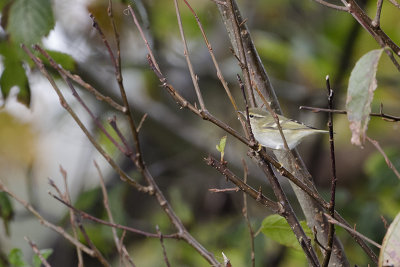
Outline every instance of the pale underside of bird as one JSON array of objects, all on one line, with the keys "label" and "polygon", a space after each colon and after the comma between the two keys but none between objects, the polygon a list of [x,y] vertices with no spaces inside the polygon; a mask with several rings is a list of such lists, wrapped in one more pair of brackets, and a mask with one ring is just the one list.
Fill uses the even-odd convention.
[{"label": "pale underside of bird", "polygon": [[[284,143],[277,124],[274,118],[268,111],[258,108],[250,108],[249,111],[250,123],[254,137],[262,146],[273,149],[285,149]],[[327,131],[313,128],[280,115],[277,114],[281,128],[289,149],[295,148],[305,137],[318,133],[330,133]]]}]

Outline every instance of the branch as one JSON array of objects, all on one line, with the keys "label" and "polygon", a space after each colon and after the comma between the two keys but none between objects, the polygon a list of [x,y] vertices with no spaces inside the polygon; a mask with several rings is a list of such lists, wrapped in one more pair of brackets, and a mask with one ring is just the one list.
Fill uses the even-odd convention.
[{"label": "branch", "polygon": [[42,217],[40,213],[36,210],[28,203],[20,198],[8,189],[0,180],[0,191],[3,191],[23,206],[38,219],[39,222],[46,227],[51,229],[59,234],[74,245],[87,254],[93,257],[95,252],[81,243],[76,239],[70,235],[61,227],[55,225],[51,223]]},{"label": "branch", "polygon": [[226,166],[216,159],[209,155],[205,160],[206,164],[214,168],[218,171],[225,177],[234,184],[241,190],[258,202],[267,207],[276,213],[279,209],[279,205],[275,202],[263,195],[261,192],[254,189],[244,182],[229,170]]},{"label": "branch", "polygon": [[381,153],[384,158],[386,163],[391,170],[392,168],[392,170],[396,176],[400,179],[400,174],[396,168],[390,160],[386,154],[377,141],[370,138],[371,137],[366,136],[367,139],[370,143],[374,145],[377,150]]},{"label": "branch", "polygon": [[[67,110],[67,111],[75,121],[84,133],[92,144],[106,160],[120,176],[121,180],[126,182],[141,192],[152,192],[152,187],[145,187],[141,185],[128,176],[112,159],[105,151],[100,145],[89,131],[84,125],[75,112],[71,108],[60,90],[54,80],[48,72],[44,66],[43,62],[37,57],[33,55],[29,49],[27,49],[25,45],[21,46],[42,73],[48,80],[57,94],[59,98],[60,103],[63,108]],[[44,56],[48,56],[48,58],[51,64],[57,65],[52,58],[42,49],[36,45],[35,48],[39,49],[40,52],[44,51]]]},{"label": "branch", "polygon": [[323,0],[314,0],[314,1],[319,3],[320,4],[329,8],[330,8],[340,11],[346,11],[347,13],[348,9],[348,8],[344,6],[340,6],[333,4],[330,3]]},{"label": "branch", "polygon": [[200,106],[201,110],[206,110],[206,109],[202,95],[198,82],[198,78],[196,74],[194,72],[192,64],[189,55],[189,53],[184,32],[181,19],[179,8],[177,0],[174,0],[175,9],[179,27],[179,29],[184,49],[184,54],[191,77]]},{"label": "branch", "polygon": [[[332,175],[331,184],[331,197],[329,205],[329,213],[333,218],[335,215],[335,199],[337,178],[336,175],[336,166],[335,159],[334,142],[333,119],[332,113],[329,113],[328,119],[329,137],[330,150],[331,170]],[[329,227],[327,246],[325,250],[326,252],[322,266],[324,267],[328,267],[333,247],[333,243],[335,232],[334,224],[330,224]],[[334,91],[331,89],[329,77],[327,74],[326,79],[326,84],[328,92],[328,105],[329,109],[333,109],[333,103]]]},{"label": "branch", "polygon": [[51,266],[43,256],[38,248],[36,244],[27,237],[24,237],[24,238],[29,244],[34,252],[39,258],[41,260],[41,264],[42,264],[46,267],[51,267]]},{"label": "branch", "polygon": [[329,222],[337,225],[343,228],[354,235],[355,235],[371,244],[380,249],[382,248],[382,246],[374,241],[365,236],[360,233],[356,231],[350,227],[338,221],[327,214],[325,212],[324,216],[327,217]]},{"label": "branch", "polygon": [[[316,113],[321,112],[333,113],[340,114],[347,114],[347,111],[345,110],[329,109],[313,107],[305,106],[300,106],[299,109],[304,110],[309,110]],[[382,105],[379,113],[371,113],[368,115],[376,117],[380,117],[387,120],[387,121],[394,122],[400,121],[400,117],[395,116],[386,114],[382,112]]]}]

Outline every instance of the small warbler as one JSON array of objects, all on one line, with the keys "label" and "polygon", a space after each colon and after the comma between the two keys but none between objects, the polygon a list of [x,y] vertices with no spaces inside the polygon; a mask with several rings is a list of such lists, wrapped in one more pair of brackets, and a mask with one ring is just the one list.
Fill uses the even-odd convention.
[{"label": "small warbler", "polygon": [[[262,146],[273,149],[284,149],[284,143],[276,122],[272,115],[267,110],[259,108],[249,108],[249,115],[251,128],[255,138]],[[315,129],[287,118],[281,115],[277,115],[284,135],[289,148],[289,149],[293,149],[301,142],[304,137],[317,133],[328,133],[328,131]],[[246,111],[240,112],[246,117]]]}]

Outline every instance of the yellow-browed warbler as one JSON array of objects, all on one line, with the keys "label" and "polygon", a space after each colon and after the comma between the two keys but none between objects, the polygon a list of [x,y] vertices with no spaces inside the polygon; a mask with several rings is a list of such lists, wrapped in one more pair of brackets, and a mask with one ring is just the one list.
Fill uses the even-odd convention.
[{"label": "yellow-browed warbler", "polygon": [[[263,146],[268,148],[277,149],[284,149],[284,144],[276,122],[272,115],[268,111],[264,109],[258,108],[249,108],[249,113],[250,123],[255,139]],[[281,115],[277,115],[279,120],[279,122],[288,145],[289,149],[293,149],[301,142],[304,137],[314,134],[319,133],[328,133],[328,131],[316,129],[297,122],[293,120],[287,118]],[[247,114],[244,112],[240,112],[244,115]]]}]

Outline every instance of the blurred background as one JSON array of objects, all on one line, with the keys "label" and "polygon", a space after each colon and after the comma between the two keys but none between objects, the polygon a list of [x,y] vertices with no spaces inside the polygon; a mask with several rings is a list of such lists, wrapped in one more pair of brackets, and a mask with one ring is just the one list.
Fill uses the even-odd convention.
[{"label": "blurred background", "polygon": [[[250,241],[247,227],[242,215],[243,197],[241,193],[212,193],[207,189],[232,187],[222,176],[203,162],[208,155],[220,156],[215,146],[226,133],[178,106],[164,90],[147,63],[145,46],[127,10],[128,3],[134,8],[164,74],[177,91],[194,103],[196,97],[183,53],[173,1],[148,0],[144,1],[113,1],[115,17],[121,40],[121,51],[124,82],[137,124],[148,113],[140,132],[143,156],[152,174],[178,214],[194,237],[222,261],[222,251],[230,258],[233,266],[250,266]],[[0,179],[17,195],[28,201],[50,221],[70,230],[67,209],[46,193],[51,189],[48,178],[64,189],[60,166],[67,171],[69,190],[75,206],[95,216],[106,219],[99,182],[99,176],[92,162],[97,160],[106,182],[115,222],[151,232],[158,225],[163,233],[175,232],[167,218],[154,200],[120,181],[118,176],[92,146],[79,128],[59,103],[57,96],[46,79],[35,69],[27,69],[31,95],[30,108],[16,101],[17,86],[12,89],[0,112]],[[380,46],[349,14],[328,9],[310,0],[237,1],[271,80],[285,115],[318,128],[326,128],[327,114],[299,110],[299,106],[327,107],[325,76],[329,74],[335,93],[335,108],[344,109],[348,78],[355,63],[363,54]],[[381,215],[390,222],[400,209],[400,188],[398,180],[372,145],[367,142],[363,150],[350,144],[350,134],[346,115],[334,115],[338,183],[336,207],[350,223],[356,225],[358,231],[380,243],[386,230]],[[108,0],[54,0],[52,4],[56,26],[43,41],[44,47],[66,53],[73,58],[70,69],[103,93],[121,103],[113,66],[100,37],[93,27],[88,13],[93,13],[114,49],[113,33],[107,14]],[[191,59],[208,109],[213,114],[241,132],[237,117],[217,77],[216,72],[193,15],[182,2],[180,8]],[[33,253],[22,237],[27,236],[36,242],[40,248],[54,248],[49,260],[53,266],[75,266],[77,262],[74,247],[52,231],[44,227],[19,204],[13,203],[15,213],[7,235],[4,227],[0,227],[0,245],[3,258],[13,247],[21,248],[27,261]],[[244,109],[243,99],[235,76],[241,71],[231,51],[228,37],[215,4],[209,0],[189,1],[199,16],[226,80],[240,108]],[[330,182],[329,148],[327,138],[321,135],[308,139],[298,147],[320,191],[328,199]],[[372,112],[378,112],[382,102],[385,113],[399,116],[400,76],[388,58],[383,54],[377,73],[378,85],[372,107]],[[260,234],[255,237],[257,266],[307,266],[303,253],[282,246]],[[372,117],[367,135],[379,142],[394,164],[400,169],[400,124]],[[228,136],[225,157],[230,168],[239,176],[243,177],[242,158],[249,164],[249,184],[256,188],[262,186],[265,195],[273,196],[264,178],[247,156],[245,146]],[[164,261],[159,241],[127,233],[125,243],[137,266],[162,266]],[[132,178],[142,179],[130,162],[100,133],[59,78],[55,76],[67,99],[102,145]],[[174,266],[207,266],[206,262],[187,244],[174,240],[165,240],[168,257]],[[96,245],[110,259],[119,264],[110,228],[86,221],[86,229]],[[80,88],[80,93],[93,112],[106,124],[109,118],[116,115],[118,124],[125,134],[129,133],[124,117]],[[380,26],[396,43],[400,43],[398,11],[385,1]],[[337,229],[351,263],[361,265],[370,263],[364,253],[347,234]],[[256,232],[270,211],[249,200],[249,216]],[[365,0],[359,2],[373,18],[377,3]],[[300,211],[290,186],[281,179],[294,207]],[[98,266],[98,262],[85,256],[86,266]]]}]

